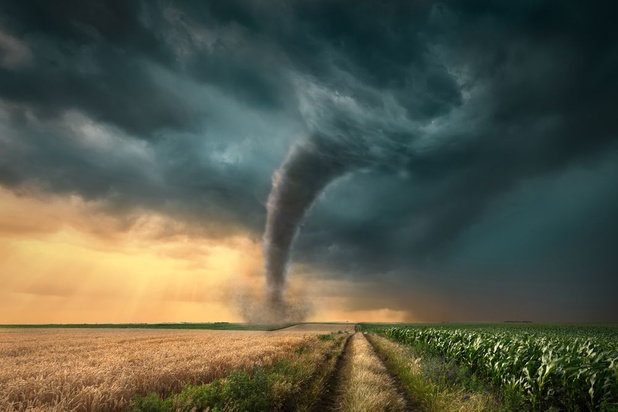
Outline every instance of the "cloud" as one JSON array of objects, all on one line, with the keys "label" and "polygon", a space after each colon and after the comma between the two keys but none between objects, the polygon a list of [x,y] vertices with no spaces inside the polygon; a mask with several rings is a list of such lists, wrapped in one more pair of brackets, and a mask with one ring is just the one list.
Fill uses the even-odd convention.
[{"label": "cloud", "polygon": [[3,56],[0,65],[7,68],[12,69],[18,68],[22,66],[26,66],[32,61],[32,54],[27,44],[26,44],[15,37],[0,31],[0,48],[2,51]]},{"label": "cloud", "polygon": [[[437,313],[430,300],[414,294],[416,288],[433,290],[437,301],[453,300],[466,307],[470,315],[481,314],[495,303],[479,299],[468,305],[448,290],[456,284],[463,296],[475,296],[480,284],[492,285],[506,301],[514,284],[513,301],[538,299],[534,293],[524,291],[538,279],[548,285],[567,284],[537,309],[565,308],[565,296],[578,296],[577,312],[594,318],[616,305],[597,288],[587,288],[588,274],[608,290],[616,287],[611,246],[617,242],[616,199],[609,187],[616,177],[618,128],[617,32],[612,20],[618,7],[608,2],[591,6],[576,1],[512,2],[477,0],[469,2],[354,2],[263,2],[234,0],[223,2],[136,2],[108,1],[26,5],[17,1],[2,2],[0,31],[0,186],[24,196],[72,196],[97,205],[98,211],[126,223],[114,230],[131,231],[142,213],[172,218],[180,227],[157,229],[162,237],[182,230],[223,240],[242,232],[258,240],[263,230],[271,178],[295,143],[311,140],[323,155],[336,156],[351,167],[322,192],[304,223],[292,254],[293,261],[322,269],[322,278],[348,278],[371,283],[380,294],[405,302],[379,281],[381,273],[393,273],[394,283],[423,303],[411,309],[402,304],[387,310],[415,310],[420,314]],[[354,310],[382,310],[386,305],[365,305]],[[516,313],[515,303],[502,314]],[[443,306],[445,317],[455,303]]]}]

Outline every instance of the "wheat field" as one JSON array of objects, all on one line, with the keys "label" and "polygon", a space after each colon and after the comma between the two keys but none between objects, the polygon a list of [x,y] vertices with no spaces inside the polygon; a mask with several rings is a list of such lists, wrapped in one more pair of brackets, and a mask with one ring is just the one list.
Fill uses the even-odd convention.
[{"label": "wheat field", "polygon": [[0,411],[116,411],[126,409],[135,396],[155,392],[165,395],[179,390],[187,384],[203,384],[226,375],[232,370],[248,370],[257,365],[266,365],[295,351],[316,334],[300,331],[261,332],[257,331],[165,330],[97,329],[2,329],[0,333]]}]

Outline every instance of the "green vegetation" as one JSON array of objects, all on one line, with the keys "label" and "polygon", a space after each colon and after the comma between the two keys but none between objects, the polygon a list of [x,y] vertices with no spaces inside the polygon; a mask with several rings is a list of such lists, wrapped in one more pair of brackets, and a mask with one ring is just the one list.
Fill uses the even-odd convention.
[{"label": "green vegetation", "polygon": [[349,335],[341,333],[332,333],[328,339],[316,338],[310,345],[297,349],[292,356],[279,360],[268,366],[256,366],[249,371],[235,370],[224,378],[217,379],[205,385],[184,387],[181,392],[165,398],[155,393],[134,399],[132,412],[188,411],[204,410],[215,411],[276,411],[293,410],[298,411],[311,410],[318,402],[325,385],[335,366],[337,357],[341,352]]},{"label": "green vegetation", "polygon": [[299,383],[308,379],[307,370],[298,365],[294,365],[284,361],[280,361],[271,367],[255,367],[252,372],[235,371],[223,379],[218,379],[207,385],[185,387],[181,392],[164,399],[153,393],[135,400],[135,411],[151,412],[160,411],[185,411],[206,410],[217,411],[222,410],[261,411],[290,409],[288,403],[292,401],[292,395],[297,394],[301,389]]},{"label": "green vegetation", "polygon": [[610,326],[582,326],[509,324],[505,325],[470,325],[459,327],[450,325],[382,328],[376,331],[392,340],[412,346],[426,354],[443,357],[447,361],[454,361],[458,365],[501,391],[504,399],[520,399],[521,410],[544,411],[553,410],[576,411],[618,411],[618,342],[615,328]]},{"label": "green vegetation", "polygon": [[320,340],[324,341],[333,340],[335,335],[332,333],[328,334],[323,334],[317,335],[317,338]]},{"label": "green vegetation", "polygon": [[327,410],[332,410],[344,412],[374,411],[395,412],[402,412],[410,409],[403,395],[390,375],[387,368],[376,354],[372,346],[362,333],[354,333],[341,360],[341,366],[338,370],[338,375],[333,390],[333,396],[332,408],[323,408]]},{"label": "green vegetation", "polygon": [[618,324],[549,324],[526,322],[506,322],[502,323],[418,323],[414,324],[408,323],[391,324],[383,323],[361,323],[362,331],[376,331],[391,327],[426,328],[445,330],[453,329],[462,330],[477,330],[501,332],[526,333],[538,333],[548,336],[560,336],[572,338],[578,337],[583,338],[593,337],[598,340],[618,341]]},{"label": "green vegetation", "polygon": [[416,410],[427,412],[459,411],[464,412],[512,412],[518,409],[512,408],[513,403],[506,402],[498,397],[465,368],[458,367],[454,362],[448,361],[443,357],[430,355],[407,345],[397,344],[383,337],[371,333],[366,336],[380,357],[391,372],[398,380]]},{"label": "green vegetation", "polygon": [[280,329],[294,325],[292,324],[282,324],[278,325],[266,324],[232,323],[225,322],[203,323],[183,323],[125,323],[115,324],[111,323],[107,324],[6,324],[0,325],[0,328],[68,328],[86,329],[89,328],[112,329],[194,329],[217,330],[248,330],[267,331]]}]

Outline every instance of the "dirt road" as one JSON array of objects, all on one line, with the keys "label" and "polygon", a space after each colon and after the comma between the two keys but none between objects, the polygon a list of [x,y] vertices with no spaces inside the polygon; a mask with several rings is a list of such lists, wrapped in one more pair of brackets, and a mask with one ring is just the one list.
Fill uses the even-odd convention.
[{"label": "dirt road", "polygon": [[360,412],[365,411],[386,411],[395,412],[412,410],[397,382],[393,378],[383,363],[376,354],[373,348],[362,333],[356,332],[351,337],[345,346],[339,361],[325,391],[320,410]]}]

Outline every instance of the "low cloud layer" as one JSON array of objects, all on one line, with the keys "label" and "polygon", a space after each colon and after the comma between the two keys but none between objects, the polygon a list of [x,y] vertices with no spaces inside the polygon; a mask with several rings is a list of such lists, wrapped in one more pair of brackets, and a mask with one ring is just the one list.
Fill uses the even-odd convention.
[{"label": "low cloud layer", "polygon": [[132,230],[145,210],[183,223],[166,229],[160,237],[190,230],[192,236],[219,240],[242,232],[261,239],[272,177],[294,145],[312,142],[321,154],[351,166],[324,189],[306,217],[292,251],[292,274],[295,264],[314,267],[314,282],[340,280],[360,285],[347,302],[353,310],[407,311],[411,318],[478,319],[615,320],[617,291],[618,197],[613,187],[618,177],[618,61],[617,28],[613,21],[618,7],[609,2],[590,5],[574,1],[508,2],[477,0],[468,2],[278,1],[270,3],[236,0],[223,2],[177,2],[71,1],[62,3],[5,1],[0,7],[0,186],[21,196],[74,196],[97,205],[97,211],[125,223],[115,230]]}]

